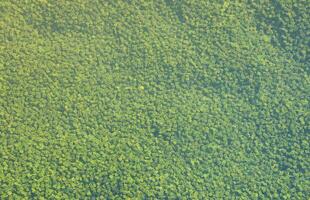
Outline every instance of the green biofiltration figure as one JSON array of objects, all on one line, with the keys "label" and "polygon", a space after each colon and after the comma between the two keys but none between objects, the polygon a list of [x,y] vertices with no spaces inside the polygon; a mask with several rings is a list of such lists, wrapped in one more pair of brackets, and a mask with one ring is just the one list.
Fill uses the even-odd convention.
[{"label": "green biofiltration figure", "polygon": [[310,96],[309,58],[310,4],[308,0],[254,0],[250,1],[164,0],[91,0],[39,0],[16,1],[0,0],[0,199],[240,199],[298,199],[305,200],[310,198],[310,123]]}]

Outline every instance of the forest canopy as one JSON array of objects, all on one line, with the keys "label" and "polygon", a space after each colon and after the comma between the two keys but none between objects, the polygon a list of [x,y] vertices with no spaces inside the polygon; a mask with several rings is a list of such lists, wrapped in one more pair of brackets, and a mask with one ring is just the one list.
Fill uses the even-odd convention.
[{"label": "forest canopy", "polygon": [[104,0],[30,0],[24,1],[0,0],[0,199],[300,199],[305,200],[310,198],[310,160],[309,129],[310,114],[309,41],[310,25],[308,0],[270,0],[236,1],[220,0],[216,1],[198,0]]}]

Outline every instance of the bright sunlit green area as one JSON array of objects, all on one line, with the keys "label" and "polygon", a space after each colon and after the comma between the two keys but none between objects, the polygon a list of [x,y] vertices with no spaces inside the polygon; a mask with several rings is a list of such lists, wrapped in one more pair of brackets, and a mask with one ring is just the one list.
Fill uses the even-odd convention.
[{"label": "bright sunlit green area", "polygon": [[309,60],[310,6],[309,0],[256,0],[250,1],[200,0],[0,0],[0,199],[190,199],[297,199],[306,200],[310,198],[310,64]]}]

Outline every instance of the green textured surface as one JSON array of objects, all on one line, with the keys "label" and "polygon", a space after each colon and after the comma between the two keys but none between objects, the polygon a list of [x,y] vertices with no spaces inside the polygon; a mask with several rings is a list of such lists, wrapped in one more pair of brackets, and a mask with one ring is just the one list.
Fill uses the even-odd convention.
[{"label": "green textured surface", "polygon": [[310,184],[309,103],[310,84],[309,45],[310,21],[308,0],[218,1],[191,0],[185,1],[114,1],[58,0],[25,1],[1,0],[0,5],[0,199],[303,199],[309,199]]}]

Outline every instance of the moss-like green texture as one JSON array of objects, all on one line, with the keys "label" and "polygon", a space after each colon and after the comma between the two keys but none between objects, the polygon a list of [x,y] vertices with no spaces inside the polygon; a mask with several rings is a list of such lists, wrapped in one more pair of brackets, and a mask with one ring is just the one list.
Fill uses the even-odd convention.
[{"label": "moss-like green texture", "polygon": [[24,1],[0,0],[0,199],[262,199],[309,199],[310,184],[309,113],[310,70],[309,59],[309,0],[208,1],[204,0],[143,0],[111,1],[88,0],[30,0]]}]

